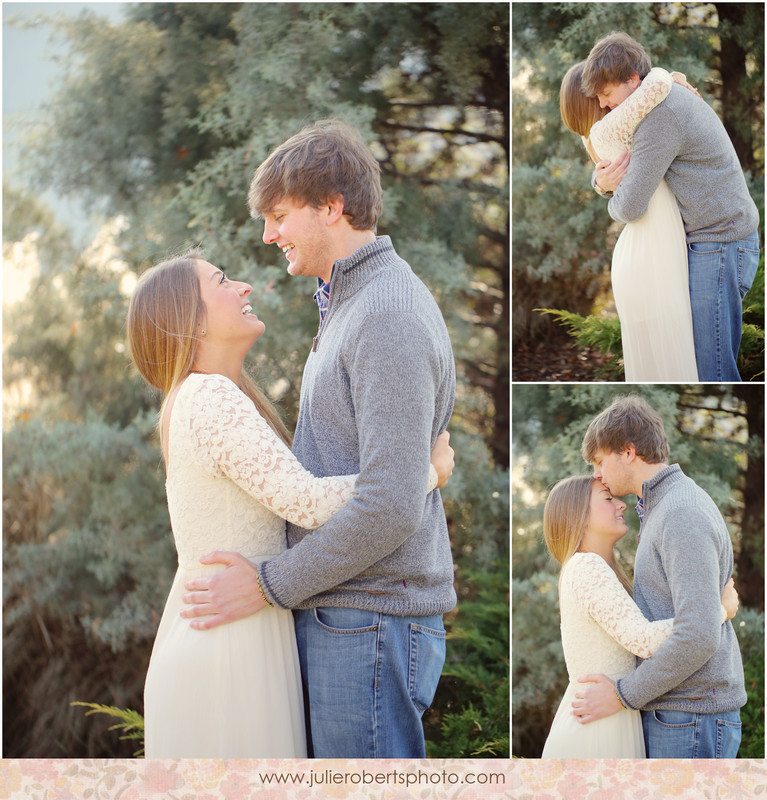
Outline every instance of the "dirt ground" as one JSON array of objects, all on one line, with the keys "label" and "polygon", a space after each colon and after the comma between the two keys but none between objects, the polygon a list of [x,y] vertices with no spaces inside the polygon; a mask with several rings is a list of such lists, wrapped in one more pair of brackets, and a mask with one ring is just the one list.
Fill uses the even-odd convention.
[{"label": "dirt ground", "polygon": [[522,342],[512,349],[512,382],[594,382],[602,379],[596,377],[596,370],[607,361],[605,356],[590,349],[579,347],[570,336],[564,333],[548,339],[535,342]]}]

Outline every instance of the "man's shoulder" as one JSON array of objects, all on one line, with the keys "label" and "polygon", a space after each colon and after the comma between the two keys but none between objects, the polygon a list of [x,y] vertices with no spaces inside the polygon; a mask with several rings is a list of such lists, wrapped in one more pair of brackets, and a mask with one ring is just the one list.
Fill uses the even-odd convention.
[{"label": "man's shoulder", "polygon": [[658,517],[663,519],[663,526],[670,524],[677,530],[680,526],[698,530],[705,529],[726,530],[724,520],[718,507],[708,492],[686,475],[681,475],[668,490],[658,504]]},{"label": "man's shoulder", "polygon": [[358,294],[366,314],[387,313],[411,313],[416,316],[437,309],[436,301],[431,292],[424,282],[403,259],[397,259],[390,269],[381,269],[366,282]]},{"label": "man's shoulder", "polygon": [[646,134],[659,128],[667,128],[673,125],[687,135],[694,134],[699,131],[704,135],[712,124],[721,126],[721,121],[715,112],[705,101],[698,97],[689,90],[677,84],[673,84],[671,90],[665,99],[649,112],[641,123],[637,127],[637,132],[644,127]]}]

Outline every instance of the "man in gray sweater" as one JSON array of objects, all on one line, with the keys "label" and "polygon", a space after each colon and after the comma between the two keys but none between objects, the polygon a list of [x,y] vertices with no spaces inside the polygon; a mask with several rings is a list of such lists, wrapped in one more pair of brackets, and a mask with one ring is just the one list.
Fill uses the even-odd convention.
[{"label": "man in gray sweater", "polygon": [[590,424],[582,444],[582,455],[593,466],[595,478],[602,481],[615,496],[637,494],[640,530],[635,562],[634,601],[648,620],[675,619],[671,636],[652,657],[641,662],[631,674],[614,682],[604,675],[580,676],[584,686],[573,702],[573,712],[584,725],[627,708],[641,709],[647,754],[651,758],[735,758],[742,737],[739,710],[746,702],[743,668],[736,635],[731,622],[720,623],[720,595],[732,572],[734,551],[723,519],[713,500],[675,465],[668,465],[669,447],[661,418],[644,400],[636,396],[619,397]]},{"label": "man in gray sweater", "polygon": [[[651,197],[664,177],[676,197],[686,231],[693,330],[699,381],[740,381],[736,365],[742,330],[742,300],[754,280],[759,258],[758,211],[750,195],[735,150],[718,116],[698,95],[675,83],[665,100],[656,106],[635,129],[633,151],[618,159],[597,164],[593,183],[595,190],[609,199],[608,210],[612,218],[623,224],[640,219],[645,213]],[[615,108],[637,88],[652,66],[642,46],[625,33],[613,33],[595,43],[584,67],[582,79],[584,93],[598,98],[603,108]]]},{"label": "man in gray sweater", "polygon": [[295,610],[296,633],[310,716],[309,731],[315,757],[401,758],[426,756],[421,716],[432,700],[445,658],[445,633],[441,616],[456,605],[450,544],[440,493],[427,491],[430,450],[452,415],[455,390],[455,366],[446,326],[433,297],[386,237],[374,233],[383,204],[379,165],[355,130],[335,121],[309,126],[276,149],[255,173],[249,195],[250,213],[265,220],[263,242],[277,245],[286,254],[288,273],[316,278],[320,323],[305,366],[293,450],[304,467],[318,477],[359,473],[352,499],[316,532],[288,524],[288,550],[257,567],[236,554],[215,553],[206,562],[230,566],[214,579],[189,584],[191,605],[185,613],[199,629],[230,622],[272,605]]}]

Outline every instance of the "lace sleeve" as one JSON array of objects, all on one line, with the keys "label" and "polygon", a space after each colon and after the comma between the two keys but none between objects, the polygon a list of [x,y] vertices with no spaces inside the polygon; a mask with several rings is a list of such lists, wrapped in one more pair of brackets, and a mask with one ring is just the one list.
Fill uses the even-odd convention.
[{"label": "lace sleeve", "polygon": [[589,136],[589,140],[595,152],[603,158],[613,158],[616,151],[621,152],[632,149],[634,130],[647,114],[666,98],[670,91],[673,81],[669,73],[659,68],[653,68],[643,80],[639,87],[621,103],[603,118],[592,126]]},{"label": "lace sleeve", "polygon": [[351,498],[357,475],[317,478],[305,469],[258,412],[250,399],[227,378],[217,375],[206,375],[193,396],[190,425],[195,447],[204,465],[231,480],[278,516],[306,529],[315,529],[322,525]]},{"label": "lace sleeve", "polygon": [[611,637],[627,650],[642,658],[649,658],[665,641],[671,633],[674,619],[661,620],[653,622],[646,619],[619,581],[615,573],[601,557],[592,553],[583,553],[573,556],[579,560],[573,563],[571,578],[573,591],[580,605]]}]

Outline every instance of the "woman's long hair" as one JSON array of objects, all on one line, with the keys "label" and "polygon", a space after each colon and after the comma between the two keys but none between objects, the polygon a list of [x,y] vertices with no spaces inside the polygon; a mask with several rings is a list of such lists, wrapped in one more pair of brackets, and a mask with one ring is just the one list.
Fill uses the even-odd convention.
[{"label": "woman's long hair", "polygon": [[[550,555],[563,566],[578,551],[588,526],[592,487],[594,479],[590,476],[574,476],[559,481],[550,492],[544,508],[543,519],[544,539]],[[610,564],[621,583],[631,595],[633,592],[631,583],[621,565],[616,561],[613,553]]]},{"label": "woman's long hair", "polygon": [[[154,266],[141,275],[130,301],[127,322],[127,336],[130,355],[141,376],[152,386],[162,391],[165,396],[160,412],[158,428],[162,440],[162,427],[161,422],[168,397],[175,387],[191,373],[200,339],[197,331],[204,318],[205,310],[195,266],[204,256],[200,249],[194,248]],[[286,444],[290,445],[291,437],[271,402],[249,376],[243,371],[237,385],[253,402],[261,415]]]},{"label": "woman's long hair", "polygon": [[570,68],[563,78],[560,89],[560,111],[562,119],[567,128],[580,136],[588,137],[592,126],[605,116],[606,111],[600,107],[599,101],[594,97],[587,97],[582,90],[582,75],[585,61],[581,61]]}]

